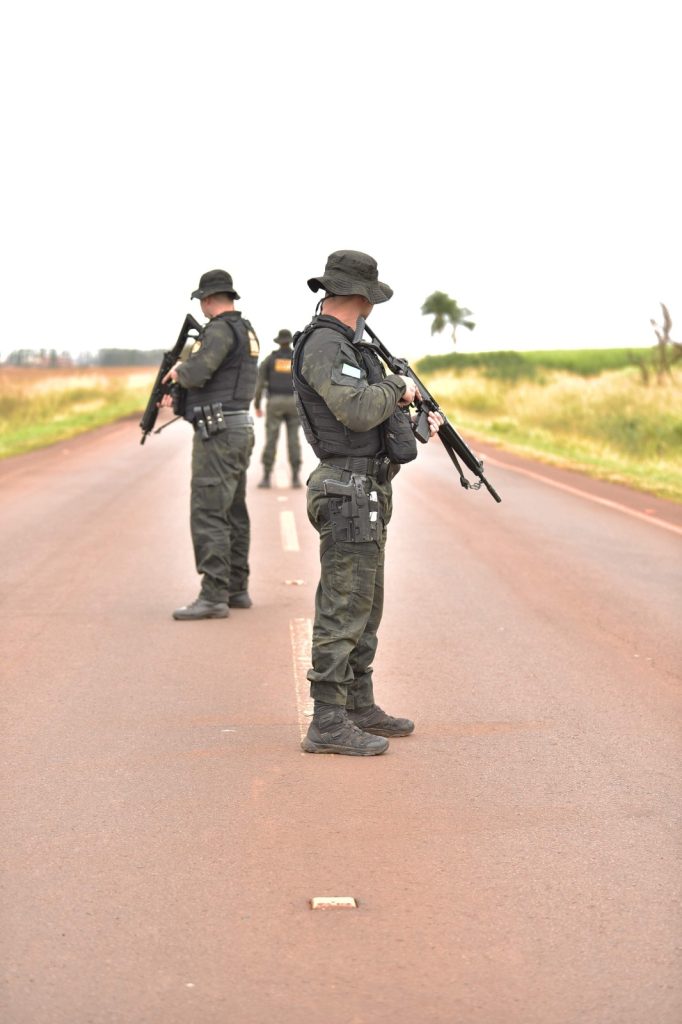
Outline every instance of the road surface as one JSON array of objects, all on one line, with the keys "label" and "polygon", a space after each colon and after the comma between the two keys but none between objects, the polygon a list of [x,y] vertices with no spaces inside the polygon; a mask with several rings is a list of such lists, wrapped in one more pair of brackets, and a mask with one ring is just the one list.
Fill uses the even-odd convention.
[{"label": "road surface", "polygon": [[[417,730],[375,759],[303,755],[298,745],[310,711],[305,677],[317,566],[316,536],[305,518],[305,491],[290,491],[282,464],[272,491],[257,490],[258,456],[250,467],[253,608],[220,621],[174,622],[170,612],[197,594],[187,520],[190,436],[180,425],[139,447],[137,425],[126,422],[0,465],[3,721],[2,1020],[8,1024],[292,1024],[311,1020],[339,1024],[676,1024],[682,1020],[680,873],[680,589],[682,507],[493,451],[485,466],[504,503],[462,490],[441,446],[433,442],[397,479],[388,554],[387,603],[375,676],[378,699],[389,712],[415,718]],[[358,908],[312,910],[309,901],[318,896],[353,897]]]}]

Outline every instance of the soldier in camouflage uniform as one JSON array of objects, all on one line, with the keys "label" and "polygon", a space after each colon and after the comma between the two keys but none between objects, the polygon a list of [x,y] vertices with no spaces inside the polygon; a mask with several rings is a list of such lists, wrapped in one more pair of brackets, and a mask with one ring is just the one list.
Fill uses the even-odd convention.
[{"label": "soldier in camouflage uniform", "polygon": [[177,383],[187,390],[185,418],[194,426],[190,524],[197,571],[202,577],[200,595],[195,601],[174,611],[173,618],[180,620],[227,618],[230,608],[249,608],[252,603],[248,593],[250,522],[245,499],[246,473],[254,443],[253,421],[248,412],[255,391],[259,344],[252,326],[234,307],[234,300],[239,299],[230,275],[222,269],[204,273],[192,297],[200,300],[202,312],[209,319],[186,360],[175,365],[163,380]]},{"label": "soldier in camouflage uniform", "polygon": [[[313,719],[301,746],[305,752],[362,755],[382,754],[388,747],[388,738],[411,734],[415,724],[408,719],[391,717],[375,704],[371,669],[377,647],[377,632],[382,616],[385,541],[392,510],[391,480],[401,464],[417,456],[407,408],[417,394],[411,378],[386,374],[377,355],[354,339],[357,317],[367,317],[375,304],[389,300],[393,291],[379,280],[376,260],[361,252],[343,250],[330,254],[323,276],[307,281],[311,290],[325,289],[320,312],[294,341],[293,380],[303,431],[321,462],[308,479],[307,516],[320,535],[321,576],[316,595],[311,668],[308,673],[314,705]],[[439,417],[430,415],[431,434],[438,430]]]},{"label": "soldier in camouflage uniform", "polygon": [[266,408],[266,441],[262,456],[264,473],[258,487],[269,488],[272,469],[275,459],[278,440],[282,423],[286,424],[287,431],[288,455],[292,473],[292,487],[301,488],[299,475],[301,460],[299,433],[300,424],[294,398],[291,374],[292,348],[292,336],[290,330],[282,329],[274,340],[279,347],[264,359],[259,367],[254,403],[257,417],[262,417],[261,403],[263,392],[267,391],[268,398]]}]

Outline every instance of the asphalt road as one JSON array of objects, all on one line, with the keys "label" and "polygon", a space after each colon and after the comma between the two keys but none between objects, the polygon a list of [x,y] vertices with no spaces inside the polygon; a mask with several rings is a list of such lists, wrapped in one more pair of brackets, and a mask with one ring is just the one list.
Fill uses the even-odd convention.
[{"label": "asphalt road", "polygon": [[[374,759],[303,755],[298,746],[309,712],[305,674],[317,565],[316,536],[306,521],[304,492],[288,490],[282,465],[272,491],[257,490],[258,458],[251,467],[253,608],[219,621],[176,623],[169,613],[197,595],[187,522],[190,437],[179,425],[141,446],[131,421],[0,465],[3,719],[2,1021],[7,1024],[290,1024],[312,1020],[341,1024],[675,1024],[682,1021],[680,871],[680,626],[682,507],[494,452],[486,467],[504,502],[462,491],[443,450],[434,442],[397,478],[388,556],[387,604],[376,671],[377,698],[388,711],[416,719],[417,731]],[[317,896],[354,896],[357,909],[311,910]]]}]

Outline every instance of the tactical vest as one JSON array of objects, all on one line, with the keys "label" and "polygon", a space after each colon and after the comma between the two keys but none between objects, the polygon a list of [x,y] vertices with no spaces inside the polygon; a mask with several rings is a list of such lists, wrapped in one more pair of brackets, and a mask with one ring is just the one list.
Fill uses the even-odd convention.
[{"label": "tactical vest", "polygon": [[220,314],[215,318],[227,322],[235,337],[235,343],[224,360],[203,387],[187,389],[186,418],[192,419],[192,410],[195,406],[221,402],[225,410],[248,410],[255,393],[259,347],[258,339],[249,321],[242,318],[239,312],[232,311]]},{"label": "tactical vest", "polygon": [[[292,374],[296,403],[304,433],[316,456],[321,460],[332,455],[348,455],[375,458],[385,450],[382,425],[360,432],[351,431],[334,416],[322,398],[307,382],[302,373],[302,362],[306,342],[315,330],[326,327],[336,331],[351,341],[354,333],[351,328],[345,327],[333,319],[323,315],[314,317],[310,325],[295,335]],[[379,383],[384,377],[383,367],[378,357],[372,352],[356,349],[358,356],[367,374],[368,384]]]},{"label": "tactical vest", "polygon": [[291,395],[293,391],[292,376],[292,368],[293,350],[289,348],[284,348],[274,352],[268,357],[267,388],[269,395]]}]

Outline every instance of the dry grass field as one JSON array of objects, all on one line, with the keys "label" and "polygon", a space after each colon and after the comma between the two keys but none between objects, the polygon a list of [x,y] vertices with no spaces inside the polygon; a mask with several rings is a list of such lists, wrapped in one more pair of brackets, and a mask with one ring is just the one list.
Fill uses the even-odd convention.
[{"label": "dry grass field", "polygon": [[157,371],[152,368],[124,368],[44,369],[2,366],[0,370],[0,458],[47,445],[120,418],[142,412]]},{"label": "dry grass field", "polygon": [[509,379],[492,377],[481,370],[466,369],[457,373],[450,370],[424,374],[424,380],[449,417],[465,436],[468,431],[510,450],[583,471],[598,478],[624,483],[660,496],[682,501],[682,367],[675,369],[672,379],[645,387],[635,366],[587,375],[561,370],[546,370],[536,377]]},{"label": "dry grass field", "polygon": [[[617,481],[682,502],[682,367],[675,369],[673,379],[645,387],[635,366],[607,369],[578,367],[579,371],[545,368],[533,376],[491,374],[490,365],[460,369],[439,368],[421,375],[461,434],[493,441],[502,447],[562,465],[578,468],[599,478]],[[120,418],[142,413],[157,370],[152,368],[43,369],[0,367],[0,458],[47,445]]]}]

